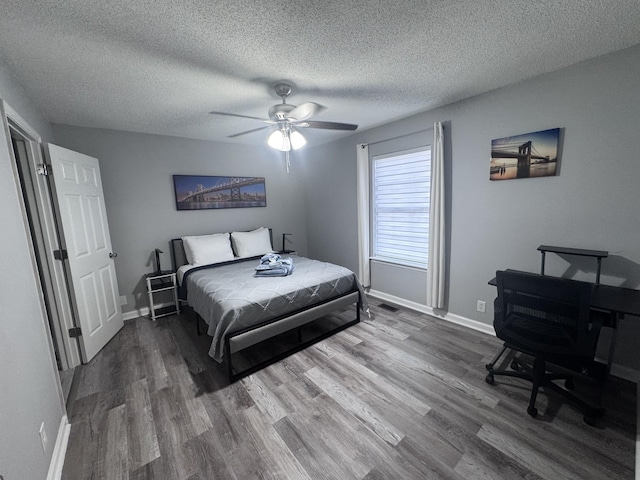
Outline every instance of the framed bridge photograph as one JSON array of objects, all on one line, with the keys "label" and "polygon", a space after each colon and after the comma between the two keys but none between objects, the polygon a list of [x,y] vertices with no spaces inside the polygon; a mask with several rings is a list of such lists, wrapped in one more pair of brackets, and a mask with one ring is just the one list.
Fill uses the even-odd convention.
[{"label": "framed bridge photograph", "polygon": [[490,180],[504,180],[520,178],[530,178],[552,176],[558,174],[558,157],[560,137],[560,128],[551,129],[492,140],[491,147],[490,172]]},{"label": "framed bridge photograph", "polygon": [[174,186],[177,210],[194,210],[228,208],[266,207],[266,190],[264,177],[238,177],[214,176],[173,175]]}]

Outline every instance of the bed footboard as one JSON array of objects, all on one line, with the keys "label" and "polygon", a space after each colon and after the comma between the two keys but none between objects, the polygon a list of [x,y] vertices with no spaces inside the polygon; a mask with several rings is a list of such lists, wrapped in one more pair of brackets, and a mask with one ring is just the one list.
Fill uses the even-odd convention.
[{"label": "bed footboard", "polygon": [[[357,290],[341,296],[289,314],[278,317],[262,324],[227,335],[224,340],[226,361],[229,380],[232,383],[242,378],[326,338],[355,324],[360,321],[361,300],[359,291]],[[301,327],[322,317],[332,312],[348,306],[356,303],[356,318],[341,325],[310,340],[303,342],[301,341],[293,347],[268,360],[237,373],[233,371],[232,358],[233,354],[280,334]]]}]

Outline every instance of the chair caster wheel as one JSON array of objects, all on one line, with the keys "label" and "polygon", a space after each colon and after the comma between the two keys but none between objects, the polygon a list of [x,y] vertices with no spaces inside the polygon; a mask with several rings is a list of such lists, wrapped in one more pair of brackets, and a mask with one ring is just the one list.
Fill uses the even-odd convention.
[{"label": "chair caster wheel", "polygon": [[565,381],[564,385],[567,390],[574,390],[575,386],[574,383],[573,378],[569,378]]},{"label": "chair caster wheel", "polygon": [[527,412],[530,416],[535,418],[537,416],[538,412],[538,410],[534,407],[528,407],[527,410]]},{"label": "chair caster wheel", "polygon": [[495,381],[494,380],[494,375],[490,373],[485,378],[485,380],[488,384],[493,385],[494,385]]}]

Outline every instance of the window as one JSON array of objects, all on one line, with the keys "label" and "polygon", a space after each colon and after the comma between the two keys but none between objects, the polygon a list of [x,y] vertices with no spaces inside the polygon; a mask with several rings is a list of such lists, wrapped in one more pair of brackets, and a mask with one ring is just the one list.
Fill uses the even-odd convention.
[{"label": "window", "polygon": [[427,146],[418,149],[373,157],[372,174],[372,258],[388,262],[423,268],[427,268],[429,227],[430,186],[431,147]]}]

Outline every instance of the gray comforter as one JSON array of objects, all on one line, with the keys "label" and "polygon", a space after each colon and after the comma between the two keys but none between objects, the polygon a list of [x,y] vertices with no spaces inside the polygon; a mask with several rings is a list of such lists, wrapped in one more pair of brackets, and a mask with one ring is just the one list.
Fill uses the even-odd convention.
[{"label": "gray comforter", "polygon": [[189,271],[185,277],[187,292],[187,301],[208,325],[208,334],[214,338],[208,354],[218,361],[222,361],[224,346],[223,341],[225,335],[350,292],[358,288],[363,305],[366,311],[366,297],[354,273],[344,267],[303,257],[296,257],[295,270],[292,274],[284,277],[254,277],[255,269],[260,260],[246,261]]}]

